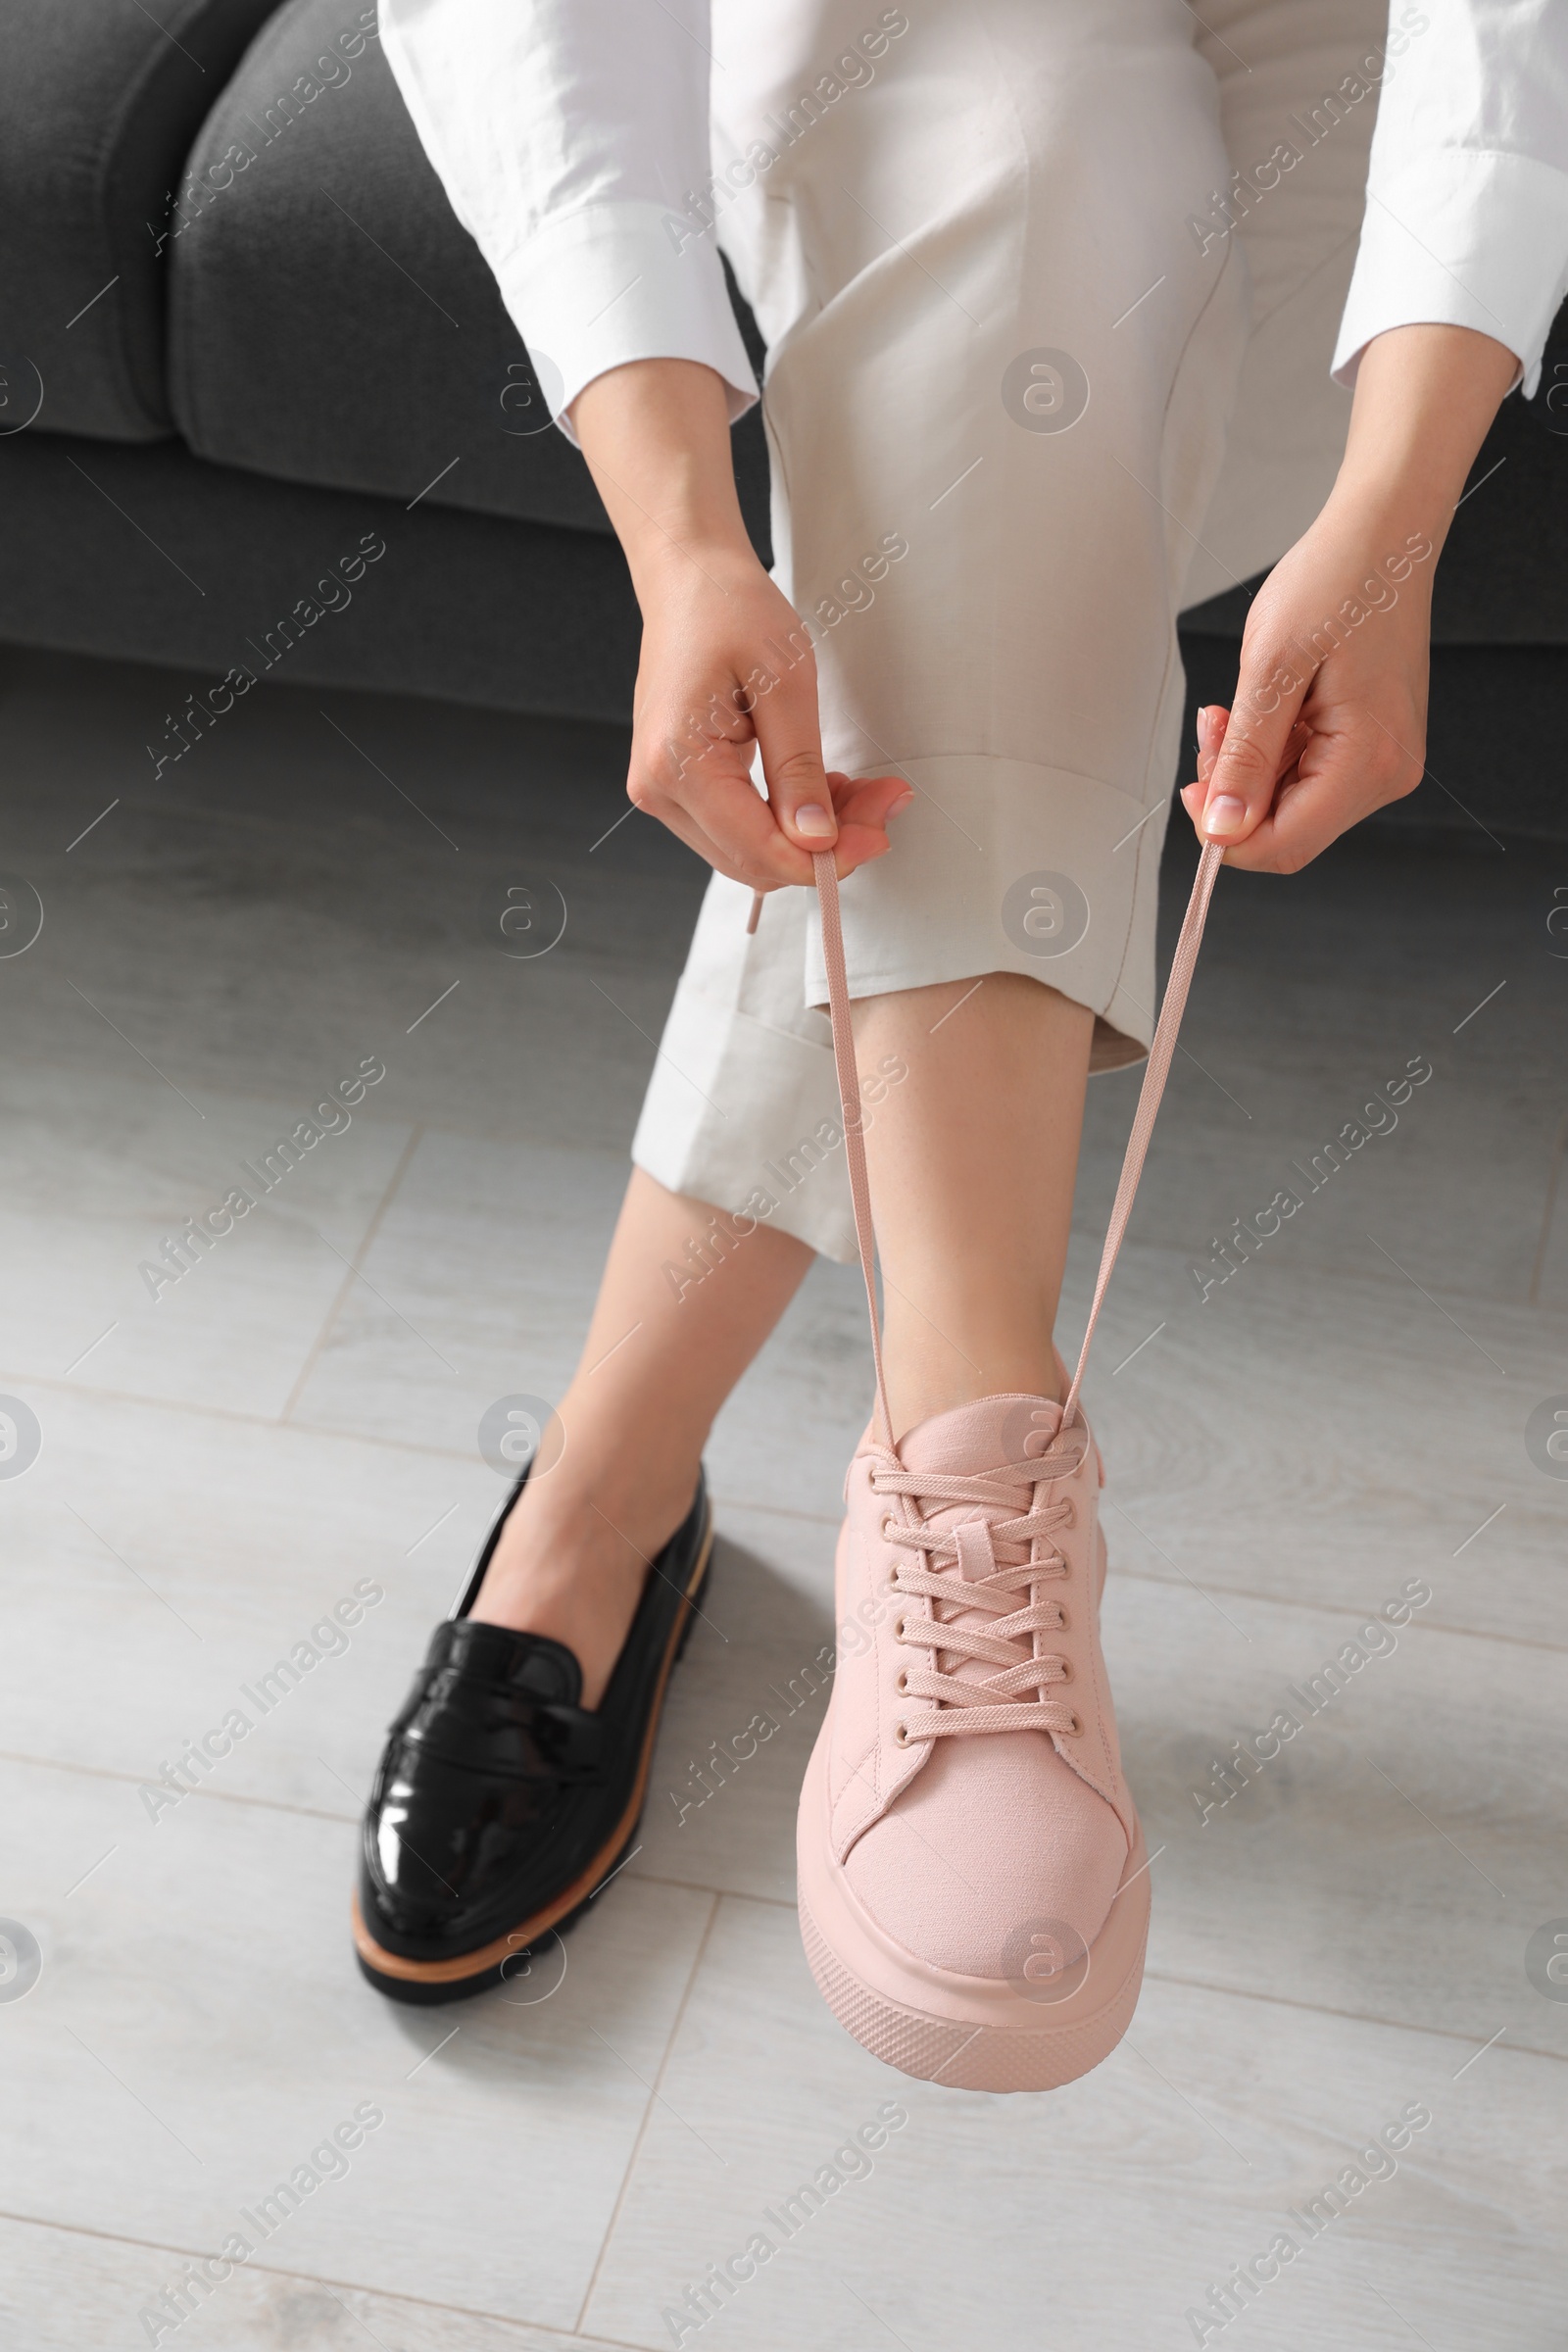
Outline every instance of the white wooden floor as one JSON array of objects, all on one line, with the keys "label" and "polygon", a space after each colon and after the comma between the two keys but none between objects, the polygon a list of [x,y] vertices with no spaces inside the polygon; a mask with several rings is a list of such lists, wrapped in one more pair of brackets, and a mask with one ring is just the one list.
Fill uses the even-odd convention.
[{"label": "white wooden floor", "polygon": [[[1563,2135],[1568,1992],[1544,1968],[1568,1910],[1563,1830],[1568,1488],[1526,1423],[1568,1389],[1568,1184],[1562,1185],[1568,944],[1545,927],[1568,858],[1462,832],[1446,851],[1368,838],[1291,883],[1224,878],[1186,1038],[1090,1388],[1113,1481],[1107,1638],[1131,1777],[1157,1854],[1149,1978],[1130,2037],[1095,2076],[1050,2098],[959,2095],[894,2077],[843,2035],[813,1992],[791,1907],[795,1787],[821,1707],[802,1676],[831,1637],[830,1565],[838,1483],[866,1400],[858,1277],[821,1266],[714,1436],[721,1544],[707,1616],[674,1688],[641,1849],[555,1962],[506,1991],[446,2012],[390,2008],[352,1968],[346,1917],[356,1815],[386,1723],[500,1496],[474,1432],[497,1396],[555,1394],[567,1372],[619,1190],[635,1108],[698,894],[686,856],[623,808],[609,738],[367,697],[263,689],[153,787],[146,754],[187,682],[149,671],[10,655],[0,672],[0,870],[42,893],[43,934],[1,967],[0,1390],[37,1417],[38,1459],[0,1461],[5,1600],[0,1910],[21,1962],[0,1987],[5,2352],[264,2351],[517,2352],[698,2342],[740,2352],[1146,2352],[1187,2344],[1542,2352],[1564,2345]],[[352,1117],[155,1304],[137,1267],[368,1056],[387,1069]],[[1188,1264],[1270,1199],[1413,1056],[1433,1075],[1238,1275],[1201,1304]],[[892,2099],[907,2122],[702,2329],[663,2315]],[[1425,1594],[1404,1631],[1226,1805],[1213,1768],[1409,1584]],[[1081,1316],[1136,1077],[1096,1082],[1066,1319]],[[569,925],[552,954],[511,962],[485,943],[492,901],[517,880],[564,892]],[[365,1581],[382,1597],[265,1714],[241,1696]],[[190,1794],[150,1816],[143,1788],[238,1706],[252,1727]],[[1430,2118],[1314,2238],[1296,2216],[1409,2112]],[[696,1764],[765,1710],[782,1728],[708,1803],[679,1814]],[[1209,2291],[1285,2232],[1301,2250],[1232,2318]],[[253,2258],[159,2306],[237,2231]],[[256,2207],[294,2174],[302,2202],[263,2228]],[[359,2145],[311,2161],[359,2113]]]}]

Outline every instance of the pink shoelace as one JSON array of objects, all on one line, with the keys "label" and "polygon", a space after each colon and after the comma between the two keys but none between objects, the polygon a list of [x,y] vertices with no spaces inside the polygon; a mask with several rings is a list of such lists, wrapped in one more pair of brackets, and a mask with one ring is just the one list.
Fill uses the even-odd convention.
[{"label": "pink shoelace", "polygon": [[[930,1597],[932,1616],[903,1616],[892,1629],[899,1644],[930,1652],[926,1664],[899,1674],[898,1694],[931,1702],[915,1729],[901,1721],[894,1729],[897,1745],[917,1739],[981,1731],[1043,1730],[1076,1737],[1084,1729],[1073,1708],[1049,1693],[1070,1677],[1067,1661],[1058,1653],[1037,1649],[1033,1637],[1061,1630],[1067,1621],[1059,1598],[1033,1596],[1041,1581],[1066,1576],[1067,1563],[1051,1538],[1073,1520],[1072,1499],[1045,1500],[1048,1485],[1081,1457],[1048,1454],[983,1477],[904,1470],[892,1456],[878,1461],[871,1476],[877,1494],[906,1496],[903,1516],[886,1515],[883,1532],[902,1548],[922,1555],[914,1567],[900,1563],[892,1583],[896,1593]],[[978,1502],[988,1515],[947,1527],[932,1526],[920,1506]],[[967,1681],[945,1659],[993,1665],[1000,1671]],[[999,1559],[1001,1549],[1021,1552],[1021,1557]]]},{"label": "pink shoelace", "polygon": [[[1204,844],[1162,1002],[1119,1179],[1077,1367],[1050,1451],[975,1476],[909,1471],[898,1453],[888,1400],[874,1281],[874,1237],[837,881],[830,852],[812,858],[820,908],[834,1048],[858,1251],[867,1298],[877,1393],[875,1493],[901,1501],[884,1519],[884,1532],[919,1562],[898,1566],[894,1591],[931,1600],[931,1615],[903,1617],[893,1629],[900,1644],[928,1651],[926,1664],[900,1675],[900,1694],[930,1702],[915,1726],[897,1725],[898,1744],[946,1735],[1031,1729],[1076,1737],[1084,1728],[1073,1709],[1052,1692],[1068,1678],[1068,1661],[1036,1642],[1066,1623],[1059,1599],[1034,1596],[1040,1584],[1066,1576],[1068,1564],[1052,1538],[1073,1520],[1074,1502],[1049,1496],[1054,1481],[1078,1468],[1088,1428],[1072,1429],[1093,1337],[1130,1216],[1174,1052],[1224,845]],[[934,1526],[921,1506],[949,1507],[977,1503],[984,1518]],[[960,1678],[962,1663],[998,1669],[976,1680]]]}]

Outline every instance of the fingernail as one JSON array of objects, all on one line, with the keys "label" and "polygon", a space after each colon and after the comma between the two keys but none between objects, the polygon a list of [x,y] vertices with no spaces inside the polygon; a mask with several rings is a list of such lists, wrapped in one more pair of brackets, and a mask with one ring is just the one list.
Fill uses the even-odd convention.
[{"label": "fingernail", "polygon": [[1221,794],[1210,801],[1205,808],[1203,818],[1204,830],[1211,836],[1227,836],[1239,831],[1246,817],[1246,804],[1235,795]]},{"label": "fingernail", "polygon": [[905,793],[890,807],[887,813],[890,818],[901,815],[911,806],[915,796],[911,790]]},{"label": "fingernail", "polygon": [[800,835],[808,839],[832,839],[838,830],[830,811],[817,805],[806,805],[797,808],[794,815],[795,828]]}]

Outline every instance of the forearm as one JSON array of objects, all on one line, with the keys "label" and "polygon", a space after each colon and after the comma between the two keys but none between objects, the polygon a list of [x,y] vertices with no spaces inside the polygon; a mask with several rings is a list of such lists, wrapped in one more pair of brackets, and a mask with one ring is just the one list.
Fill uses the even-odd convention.
[{"label": "forearm", "polygon": [[1479,448],[1519,368],[1514,353],[1493,338],[1464,327],[1434,323],[1403,325],[1374,337],[1361,356],[1346,453],[1326,514],[1386,523],[1398,532],[1397,545],[1409,534],[1425,534],[1440,551]]},{"label": "forearm", "polygon": [[683,360],[643,360],[610,369],[587,385],[570,410],[572,424],[628,564],[646,618],[651,597],[674,567],[742,559],[757,566],[740,512],[731,458],[728,396],[724,380],[709,367]]}]

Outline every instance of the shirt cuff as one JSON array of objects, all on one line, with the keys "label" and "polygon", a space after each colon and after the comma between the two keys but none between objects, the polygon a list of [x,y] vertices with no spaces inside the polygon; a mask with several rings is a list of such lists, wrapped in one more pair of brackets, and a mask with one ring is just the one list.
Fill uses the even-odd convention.
[{"label": "shirt cuff", "polygon": [[1428,153],[1386,181],[1370,185],[1359,250],[1332,366],[1334,380],[1352,386],[1361,353],[1373,336],[1397,325],[1430,322],[1457,324],[1488,334],[1517,355],[1526,398],[1538,388],[1545,340],[1568,281],[1568,172],[1519,154],[1447,148]]},{"label": "shirt cuff", "polygon": [[613,367],[647,358],[676,358],[708,365],[726,382],[731,423],[755,404],[759,391],[731,305],[717,247],[686,219],[650,200],[629,200],[595,205],[542,224],[519,249],[493,262],[505,305],[525,341],[543,398],[560,428],[576,443],[565,411],[588,382]]}]

